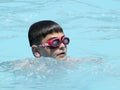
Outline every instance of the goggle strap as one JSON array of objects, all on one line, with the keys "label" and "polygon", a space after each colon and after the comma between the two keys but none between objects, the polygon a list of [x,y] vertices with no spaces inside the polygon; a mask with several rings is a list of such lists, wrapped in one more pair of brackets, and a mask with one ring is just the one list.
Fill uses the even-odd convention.
[{"label": "goggle strap", "polygon": [[43,47],[49,46],[48,43],[43,43],[45,44],[41,44],[38,46]]}]

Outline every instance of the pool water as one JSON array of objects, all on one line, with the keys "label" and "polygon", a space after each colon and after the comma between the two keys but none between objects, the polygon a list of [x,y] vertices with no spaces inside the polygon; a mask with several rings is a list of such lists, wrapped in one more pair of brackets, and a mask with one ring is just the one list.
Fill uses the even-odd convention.
[{"label": "pool water", "polygon": [[[120,79],[120,20],[120,0],[93,0],[66,0],[68,1],[62,0],[58,1],[54,0],[51,1],[47,0],[1,0],[0,3],[0,51],[0,90],[60,90],[119,90],[120,86],[119,87]],[[29,45],[27,33],[30,25],[35,22],[40,20],[44,20],[46,19],[52,20],[57,22],[61,25],[64,30],[65,34],[71,39],[70,45],[68,45],[68,51],[67,53],[73,62],[63,61],[57,61],[50,58],[43,58],[37,59],[33,57],[30,46]],[[21,67],[27,64],[31,65],[27,67]],[[81,61],[74,62],[77,59]],[[39,66],[44,66],[40,69]],[[44,68],[45,64],[46,68]]]}]

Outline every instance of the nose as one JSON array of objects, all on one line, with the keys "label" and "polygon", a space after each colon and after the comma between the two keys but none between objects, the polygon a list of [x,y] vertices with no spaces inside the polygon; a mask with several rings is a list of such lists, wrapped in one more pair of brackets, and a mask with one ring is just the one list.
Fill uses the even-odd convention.
[{"label": "nose", "polygon": [[63,50],[66,48],[66,45],[63,44],[65,43],[61,43],[59,47],[62,51]]}]

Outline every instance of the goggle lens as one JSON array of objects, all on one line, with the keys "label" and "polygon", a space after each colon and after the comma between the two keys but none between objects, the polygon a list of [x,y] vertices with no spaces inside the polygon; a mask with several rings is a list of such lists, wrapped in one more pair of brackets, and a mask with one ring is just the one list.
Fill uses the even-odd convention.
[{"label": "goggle lens", "polygon": [[65,37],[63,40],[63,42],[65,45],[69,44],[69,40],[70,42],[69,38]]},{"label": "goggle lens", "polygon": [[51,44],[52,47],[58,47],[60,43],[60,40],[58,39],[54,40],[53,40]]}]

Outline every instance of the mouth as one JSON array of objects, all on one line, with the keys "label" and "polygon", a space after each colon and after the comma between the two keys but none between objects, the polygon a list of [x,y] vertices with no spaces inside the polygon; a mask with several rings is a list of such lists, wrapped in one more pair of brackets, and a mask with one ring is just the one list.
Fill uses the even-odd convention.
[{"label": "mouth", "polygon": [[66,53],[64,52],[60,52],[62,53],[60,53],[56,55],[62,57],[66,56]]}]

